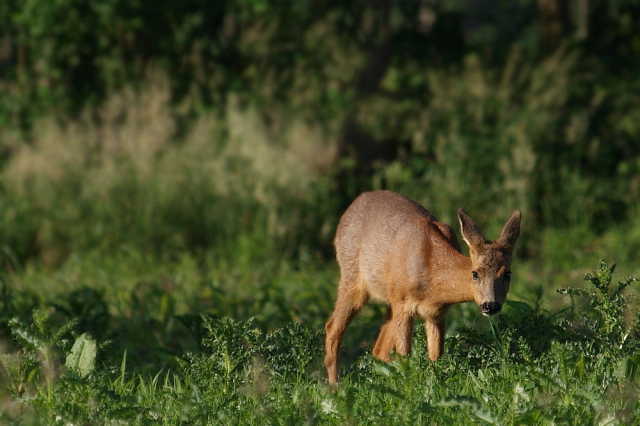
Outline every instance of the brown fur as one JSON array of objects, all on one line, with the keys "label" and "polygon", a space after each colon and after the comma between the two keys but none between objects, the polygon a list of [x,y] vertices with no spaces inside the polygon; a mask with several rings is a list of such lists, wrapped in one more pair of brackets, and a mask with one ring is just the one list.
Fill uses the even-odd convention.
[{"label": "brown fur", "polygon": [[[470,248],[470,258],[461,254],[460,246],[453,230],[449,225],[439,222],[436,217],[418,204],[399,194],[388,191],[375,191],[360,195],[342,216],[336,233],[335,244],[341,275],[334,312],[326,324],[326,365],[329,383],[334,383],[338,376],[338,352],[345,330],[358,311],[371,299],[387,304],[389,308],[373,350],[373,356],[389,362],[392,350],[401,355],[410,354],[414,316],[421,316],[424,320],[430,360],[436,360],[443,354],[444,328],[448,308],[455,303],[474,301],[480,306],[489,303],[504,304],[509,287],[509,278],[512,250],[519,233],[520,223],[520,211],[513,212],[496,243],[489,241],[482,235],[473,221],[461,208],[458,212],[463,238]],[[478,274],[478,280],[473,279],[472,270]]]}]

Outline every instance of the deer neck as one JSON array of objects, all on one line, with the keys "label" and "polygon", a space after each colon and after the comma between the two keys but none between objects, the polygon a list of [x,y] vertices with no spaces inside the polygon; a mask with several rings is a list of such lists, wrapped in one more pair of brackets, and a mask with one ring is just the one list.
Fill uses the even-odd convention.
[{"label": "deer neck", "polygon": [[444,305],[474,301],[472,273],[472,264],[471,259],[457,252],[450,252],[447,256],[436,268],[433,275],[437,298],[439,302]]}]

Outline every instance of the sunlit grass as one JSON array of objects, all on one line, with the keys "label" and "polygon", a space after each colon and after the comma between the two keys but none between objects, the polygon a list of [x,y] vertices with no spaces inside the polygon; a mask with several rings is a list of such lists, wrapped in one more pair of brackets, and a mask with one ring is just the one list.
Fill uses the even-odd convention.
[{"label": "sunlit grass", "polygon": [[[611,289],[611,268],[603,263],[588,278],[593,287],[568,292],[595,302],[596,310],[547,313],[520,302],[509,303],[501,315],[469,330],[463,327],[447,336],[445,355],[436,363],[429,361],[421,329],[416,329],[413,355],[395,358],[388,364],[373,359],[369,350],[344,361],[340,381],[334,389],[327,385],[322,361],[322,326],[311,325],[308,319],[289,321],[277,329],[265,329],[268,319],[237,320],[209,315],[182,317],[184,339],[192,340],[189,349],[163,368],[139,370],[144,356],[122,346],[121,342],[107,343],[103,337],[97,339],[97,359],[91,334],[78,335],[79,325],[89,319],[97,301],[87,302],[86,312],[71,320],[62,318],[59,307],[47,313],[35,309],[31,318],[13,320],[7,325],[21,350],[2,356],[3,398],[0,419],[17,424],[48,424],[56,422],[125,422],[129,424],[230,424],[299,423],[342,424],[393,424],[415,422],[460,424],[480,421],[502,424],[544,424],[561,421],[570,424],[599,423],[632,423],[638,420],[638,319],[637,309]],[[122,319],[112,317],[104,324],[109,327],[136,324],[136,318]],[[140,314],[149,318],[157,314],[151,301]],[[145,328],[143,333],[157,332],[169,337],[170,331]],[[160,349],[172,352],[170,341]]]}]

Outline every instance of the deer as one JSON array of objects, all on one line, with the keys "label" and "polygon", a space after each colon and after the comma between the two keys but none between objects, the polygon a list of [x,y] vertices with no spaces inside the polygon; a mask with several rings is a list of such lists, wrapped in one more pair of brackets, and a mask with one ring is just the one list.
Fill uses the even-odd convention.
[{"label": "deer", "polygon": [[411,353],[414,317],[424,319],[428,356],[434,362],[443,355],[446,315],[453,304],[475,301],[485,316],[493,315],[499,312],[504,304],[510,287],[512,252],[520,232],[521,214],[519,210],[514,211],[504,226],[498,239],[493,242],[484,237],[471,217],[460,207],[457,212],[462,237],[469,248],[469,257],[462,254],[460,245],[452,227],[442,222],[418,203],[395,192],[383,190],[364,193],[358,196],[341,217],[334,241],[340,272],[340,277],[334,311],[325,325],[326,335],[326,355],[324,360],[329,384],[333,385],[338,379],[340,346],[346,329],[356,315],[371,300],[388,305],[385,317],[372,351],[374,357],[385,362],[391,361],[391,352],[404,356]]}]

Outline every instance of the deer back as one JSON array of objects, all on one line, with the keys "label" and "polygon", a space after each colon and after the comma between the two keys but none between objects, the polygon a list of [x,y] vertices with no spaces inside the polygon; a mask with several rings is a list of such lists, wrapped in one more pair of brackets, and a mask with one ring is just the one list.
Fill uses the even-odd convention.
[{"label": "deer back", "polygon": [[338,261],[347,282],[356,281],[361,285],[366,286],[368,292],[373,298],[388,302],[395,297],[405,297],[413,288],[422,292],[429,290],[430,282],[430,271],[446,262],[452,252],[460,253],[459,244],[451,227],[438,221],[436,217],[417,203],[399,194],[388,191],[377,191],[362,194],[355,200],[342,217],[336,233],[335,243]]}]

